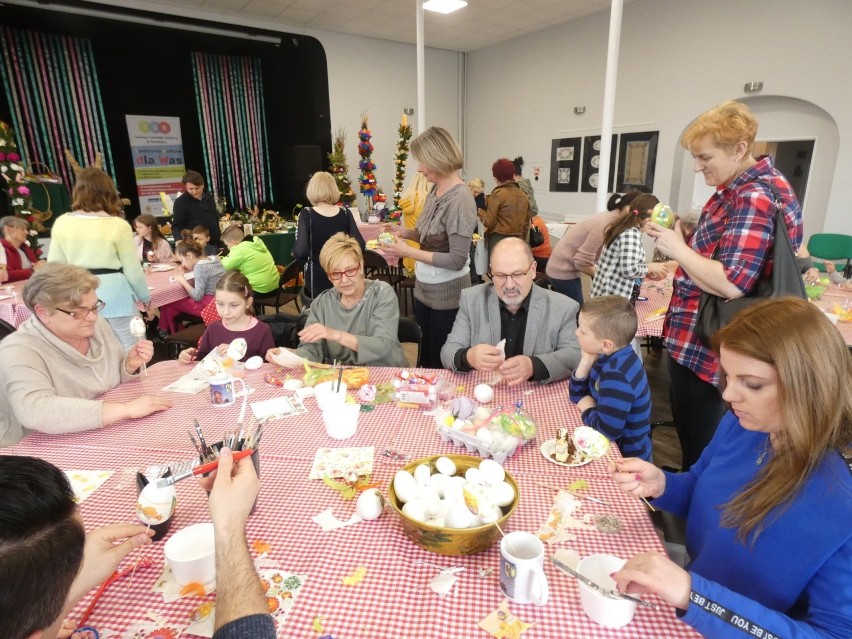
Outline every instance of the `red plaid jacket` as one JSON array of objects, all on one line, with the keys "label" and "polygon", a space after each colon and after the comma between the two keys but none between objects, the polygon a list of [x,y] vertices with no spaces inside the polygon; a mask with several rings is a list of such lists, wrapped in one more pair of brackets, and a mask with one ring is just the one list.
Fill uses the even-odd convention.
[{"label": "red plaid jacket", "polygon": [[[802,210],[788,180],[773,167],[769,156],[761,156],[756,163],[724,188],[717,190],[704,207],[697,226],[688,245],[701,256],[711,258],[718,247],[715,259],[723,264],[727,278],[747,295],[761,279],[769,278],[773,243],[773,217],[775,209],[771,191],[757,180],[773,183],[783,204],[784,217],[794,250],[798,251],[802,238]],[[701,344],[695,333],[696,318],[701,290],[680,267],[675,273],[672,299],[664,324],[664,335],[666,347],[673,358],[702,379],[718,386],[719,379],[717,355]]]}]

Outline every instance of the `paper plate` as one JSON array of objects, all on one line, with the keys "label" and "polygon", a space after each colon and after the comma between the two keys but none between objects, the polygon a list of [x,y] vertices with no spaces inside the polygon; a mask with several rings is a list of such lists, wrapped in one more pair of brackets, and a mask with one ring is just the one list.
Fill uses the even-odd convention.
[{"label": "paper plate", "polygon": [[165,272],[170,271],[175,269],[175,265],[165,264],[150,264],[150,270],[156,272]]},{"label": "paper plate", "polygon": [[593,459],[585,456],[582,452],[576,452],[572,461],[566,462],[560,462],[556,460],[551,456],[555,451],[555,439],[547,440],[541,445],[540,450],[545,459],[557,465],[569,467],[577,467],[585,465],[593,461]]}]

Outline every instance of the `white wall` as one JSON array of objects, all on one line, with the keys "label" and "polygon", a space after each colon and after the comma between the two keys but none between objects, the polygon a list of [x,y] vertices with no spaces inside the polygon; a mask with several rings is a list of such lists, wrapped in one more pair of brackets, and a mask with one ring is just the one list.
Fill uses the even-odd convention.
[{"label": "white wall", "polygon": [[[416,64],[415,46],[376,39],[309,30],[306,34],[318,38],[327,55],[332,133],[340,126],[346,128],[347,140],[346,145],[350,179],[355,190],[358,174],[357,134],[360,127],[360,113],[368,112],[374,150],[373,159],[377,166],[376,179],[390,199],[395,168],[393,161],[398,138],[398,128],[404,107],[417,108]],[[426,126],[441,125],[458,138],[459,132],[459,74],[461,54],[450,51],[426,48]],[[408,119],[416,137],[419,113]],[[416,169],[416,163],[409,159],[408,178]],[[364,199],[359,195],[359,206],[364,207]]]},{"label": "white wall", "polygon": [[[852,178],[852,57],[849,53],[849,38],[852,33],[852,3],[845,0],[713,0],[639,0],[625,5],[615,115],[616,132],[660,130],[654,191],[663,201],[673,197],[673,176],[680,175],[681,160],[677,157],[678,137],[693,117],[724,100],[742,98],[744,82],[763,81],[765,94],[799,98],[822,108],[836,123],[840,138],[836,166],[830,168],[830,189],[823,227],[808,230],[852,233],[852,219],[844,204]],[[549,158],[551,139],[595,134],[600,128],[609,15],[608,11],[468,54],[466,130],[469,174],[490,177],[490,165],[497,157],[523,154],[527,160]],[[540,209],[558,220],[565,214],[594,213],[595,194],[546,193],[537,197]],[[575,105],[586,105],[586,113],[579,117],[572,112]]]}]

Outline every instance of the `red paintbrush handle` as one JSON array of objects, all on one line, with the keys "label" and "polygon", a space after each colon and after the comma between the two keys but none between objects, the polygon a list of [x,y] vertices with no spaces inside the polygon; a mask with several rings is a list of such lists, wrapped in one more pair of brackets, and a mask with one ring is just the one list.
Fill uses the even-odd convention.
[{"label": "red paintbrush handle", "polygon": [[[192,475],[199,475],[210,472],[217,469],[219,464],[219,459],[195,467],[192,471]],[[254,453],[254,449],[245,449],[247,450],[236,451],[232,455],[235,462],[251,455]]]}]

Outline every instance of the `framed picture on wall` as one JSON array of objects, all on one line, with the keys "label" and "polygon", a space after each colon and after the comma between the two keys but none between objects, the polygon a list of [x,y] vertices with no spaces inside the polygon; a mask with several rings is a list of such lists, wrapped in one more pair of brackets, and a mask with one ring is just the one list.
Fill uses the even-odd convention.
[{"label": "framed picture on wall", "polygon": [[550,187],[550,191],[563,192],[577,192],[579,183],[579,173],[581,154],[581,147],[582,137],[570,138],[552,139]]},{"label": "framed picture on wall", "polygon": [[[581,192],[596,192],[599,179],[599,171],[601,144],[601,135],[595,136],[585,136],[583,144],[583,160],[582,164],[583,168],[581,187]],[[607,188],[608,193],[614,191],[616,159],[618,136],[613,133],[610,157],[610,171],[609,180]]]},{"label": "framed picture on wall", "polygon": [[620,135],[619,146],[618,169],[616,185],[617,191],[627,191],[637,189],[645,190],[649,192],[653,191],[654,178],[659,131],[652,132],[628,133]]}]

